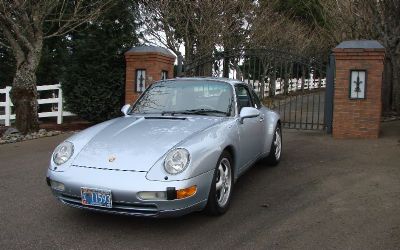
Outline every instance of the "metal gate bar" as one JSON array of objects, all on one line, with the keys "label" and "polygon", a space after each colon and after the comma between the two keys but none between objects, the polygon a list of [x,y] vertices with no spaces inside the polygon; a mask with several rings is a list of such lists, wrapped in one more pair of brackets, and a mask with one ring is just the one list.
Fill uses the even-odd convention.
[{"label": "metal gate bar", "polygon": [[242,49],[233,51],[217,52],[208,56],[204,56],[186,64],[184,74],[187,76],[207,76],[205,73],[210,72],[208,76],[213,76],[226,77],[230,76],[238,78],[254,88],[266,106],[279,112],[281,116],[283,126],[287,128],[311,130],[315,129],[320,130],[327,128],[331,128],[331,122],[332,102],[331,89],[325,93],[325,89],[333,87],[331,70],[325,68],[327,64],[332,69],[332,57],[328,62],[324,62],[313,57],[305,58],[301,56],[282,51],[270,49]]}]

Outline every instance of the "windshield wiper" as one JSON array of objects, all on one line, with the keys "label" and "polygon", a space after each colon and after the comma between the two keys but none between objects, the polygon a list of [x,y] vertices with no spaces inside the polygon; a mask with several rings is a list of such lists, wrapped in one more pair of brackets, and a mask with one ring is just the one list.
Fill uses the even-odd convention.
[{"label": "windshield wiper", "polygon": [[194,114],[207,114],[212,113],[223,114],[227,116],[230,114],[228,113],[223,111],[212,109],[190,109],[192,110],[187,110],[188,112],[192,112]]},{"label": "windshield wiper", "polygon": [[229,116],[229,113],[223,111],[211,109],[188,109],[188,110],[170,111],[164,111],[160,114],[164,115],[167,114],[171,114],[172,116],[176,114],[193,114],[204,115],[208,115],[211,113],[224,114],[222,115]]}]

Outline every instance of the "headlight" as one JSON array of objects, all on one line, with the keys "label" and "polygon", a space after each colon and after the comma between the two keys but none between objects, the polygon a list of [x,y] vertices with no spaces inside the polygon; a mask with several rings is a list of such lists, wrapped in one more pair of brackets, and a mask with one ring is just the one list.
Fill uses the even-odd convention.
[{"label": "headlight", "polygon": [[71,156],[72,156],[74,151],[74,147],[72,143],[67,141],[66,141],[62,143],[55,149],[55,150],[53,154],[53,160],[55,164],[60,165],[64,163],[69,160]]},{"label": "headlight", "polygon": [[189,152],[185,149],[181,148],[177,148],[169,152],[165,158],[164,163],[164,169],[170,174],[176,174],[180,173],[185,170],[188,165],[190,160],[190,156]]}]

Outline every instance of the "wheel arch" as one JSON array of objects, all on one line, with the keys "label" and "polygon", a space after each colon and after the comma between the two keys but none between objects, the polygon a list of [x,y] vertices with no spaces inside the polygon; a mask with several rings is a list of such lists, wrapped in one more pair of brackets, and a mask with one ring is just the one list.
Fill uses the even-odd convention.
[{"label": "wheel arch", "polygon": [[233,168],[232,168],[234,179],[235,182],[237,178],[237,167],[238,169],[237,162],[237,156],[236,151],[233,145],[227,145],[222,152],[226,151],[227,152],[231,155],[232,160],[232,164]]}]

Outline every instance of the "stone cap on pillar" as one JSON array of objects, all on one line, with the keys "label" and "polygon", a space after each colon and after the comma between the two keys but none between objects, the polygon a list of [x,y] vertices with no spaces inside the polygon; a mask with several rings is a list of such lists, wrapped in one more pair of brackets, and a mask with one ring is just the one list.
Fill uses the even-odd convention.
[{"label": "stone cap on pillar", "polygon": [[337,60],[343,58],[341,57],[346,57],[346,59],[350,59],[354,57],[364,57],[362,58],[368,57],[371,59],[375,59],[382,60],[385,55],[385,48],[382,44],[375,40],[353,40],[347,41],[342,42],[335,48],[333,50]]},{"label": "stone cap on pillar", "polygon": [[125,55],[134,54],[142,54],[153,53],[160,54],[164,56],[170,57],[175,59],[176,57],[174,54],[167,49],[162,47],[153,46],[149,45],[150,46],[142,46],[134,47],[129,50],[126,53],[125,51]]},{"label": "stone cap on pillar", "polygon": [[353,40],[349,41],[344,41],[339,44],[336,48],[337,49],[384,49],[384,46],[379,43],[378,41],[374,40]]}]

